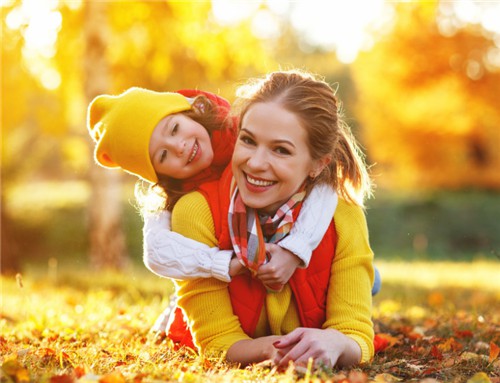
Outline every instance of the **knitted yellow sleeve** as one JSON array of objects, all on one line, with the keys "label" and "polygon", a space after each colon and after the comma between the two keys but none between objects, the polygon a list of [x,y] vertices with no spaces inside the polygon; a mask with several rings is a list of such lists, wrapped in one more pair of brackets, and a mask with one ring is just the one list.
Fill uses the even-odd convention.
[{"label": "knitted yellow sleeve", "polygon": [[[179,306],[187,313],[190,319],[190,326],[196,343],[203,352],[218,353],[228,350],[231,345],[240,340],[249,338],[241,328],[239,320],[233,313],[229,295],[226,283],[213,278],[204,278],[187,281],[175,281],[177,289],[178,301]],[[203,195],[197,192],[193,192],[182,197],[176,204],[172,214],[172,230],[182,235],[211,246],[217,246],[213,220],[209,206]]]},{"label": "knitted yellow sleeve", "polygon": [[327,306],[327,319],[324,325],[325,328],[333,328],[345,334],[355,340],[359,345],[362,351],[362,362],[367,362],[373,357],[374,351],[373,343],[374,333],[371,317],[372,302],[371,291],[374,273],[373,266],[373,253],[369,245],[367,224],[363,210],[357,206],[340,199],[334,217],[338,239],[335,257],[332,266]]}]

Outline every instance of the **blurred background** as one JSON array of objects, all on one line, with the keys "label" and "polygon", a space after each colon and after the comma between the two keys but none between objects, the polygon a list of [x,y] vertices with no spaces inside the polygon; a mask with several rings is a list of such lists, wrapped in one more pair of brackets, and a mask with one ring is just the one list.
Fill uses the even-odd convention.
[{"label": "blurred background", "polygon": [[1,247],[2,273],[18,272],[31,265],[68,265],[79,268],[121,268],[142,263],[142,224],[133,193],[136,178],[119,171],[104,170],[93,164],[93,146],[85,125],[87,103],[100,93],[119,93],[134,85],[161,91],[195,88],[212,91],[233,101],[236,87],[248,79],[278,69],[302,68],[321,75],[338,90],[345,115],[367,155],[377,187],[367,210],[371,242],[378,260],[500,260],[500,2],[458,1],[386,2],[382,0],[330,1],[311,0],[199,1],[155,1],[1,0],[2,39],[1,70]]}]

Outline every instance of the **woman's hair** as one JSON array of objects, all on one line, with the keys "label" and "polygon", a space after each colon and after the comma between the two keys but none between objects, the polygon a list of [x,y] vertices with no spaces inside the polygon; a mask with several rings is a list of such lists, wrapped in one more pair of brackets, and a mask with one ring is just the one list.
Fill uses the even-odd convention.
[{"label": "woman's hair", "polygon": [[347,201],[363,206],[365,199],[371,195],[372,186],[363,155],[348,125],[342,120],[339,103],[331,86],[324,81],[316,78],[311,74],[295,70],[294,71],[274,72],[262,79],[254,80],[238,89],[237,93],[240,110],[240,126],[244,116],[252,105],[257,103],[274,102],[295,115],[307,132],[308,140],[307,144],[313,160],[318,160],[327,156],[331,156],[331,161],[319,175],[313,179],[308,177],[307,184],[308,189],[318,183],[328,183]]},{"label": "woman's hair", "polygon": [[[141,209],[145,209],[151,211],[165,209],[172,210],[179,198],[190,191],[183,188],[184,180],[166,176],[158,173],[158,182],[154,185],[150,185],[145,191],[142,183],[136,184],[135,195]],[[192,109],[181,113],[203,126],[211,136],[213,131],[226,128],[227,121],[221,121],[220,116],[220,105],[216,105],[204,95],[199,95],[193,100]]]}]

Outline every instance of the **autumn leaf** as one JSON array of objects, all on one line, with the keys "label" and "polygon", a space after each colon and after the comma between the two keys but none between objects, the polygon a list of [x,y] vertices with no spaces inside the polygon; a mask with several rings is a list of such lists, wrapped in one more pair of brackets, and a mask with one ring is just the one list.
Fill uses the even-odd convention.
[{"label": "autumn leaf", "polygon": [[99,379],[98,383],[125,383],[125,379],[123,375],[119,372],[115,371],[111,373],[106,375]]},{"label": "autumn leaf", "polygon": [[30,382],[30,378],[28,370],[23,366],[21,365],[16,356],[11,356],[6,359],[3,363],[1,368],[4,373],[11,378],[14,382],[19,383],[25,383]]},{"label": "autumn leaf", "polygon": [[499,356],[500,352],[500,347],[495,344],[494,342],[490,342],[490,346],[489,361],[490,363],[494,361]]},{"label": "autumn leaf", "polygon": [[483,372],[478,372],[469,379],[468,378],[467,383],[491,383],[491,381],[487,374]]},{"label": "autumn leaf", "polygon": [[50,379],[50,383],[71,383],[75,382],[75,380],[73,376],[66,374],[62,375],[60,375],[52,376]]},{"label": "autumn leaf", "polygon": [[375,376],[374,382],[377,383],[393,383],[401,381],[401,379],[395,376],[388,373],[383,373]]},{"label": "autumn leaf", "polygon": [[384,333],[379,333],[381,334],[376,334],[374,340],[374,344],[376,352],[380,352],[392,347],[398,343],[399,339],[388,334]]}]

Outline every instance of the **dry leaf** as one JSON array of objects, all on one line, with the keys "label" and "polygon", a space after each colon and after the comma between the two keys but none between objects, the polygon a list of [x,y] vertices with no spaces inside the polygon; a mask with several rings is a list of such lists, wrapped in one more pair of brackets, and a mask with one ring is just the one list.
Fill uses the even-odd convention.
[{"label": "dry leaf", "polygon": [[489,361],[490,363],[494,361],[499,356],[500,352],[500,347],[495,344],[494,342],[490,342],[490,346]]}]

